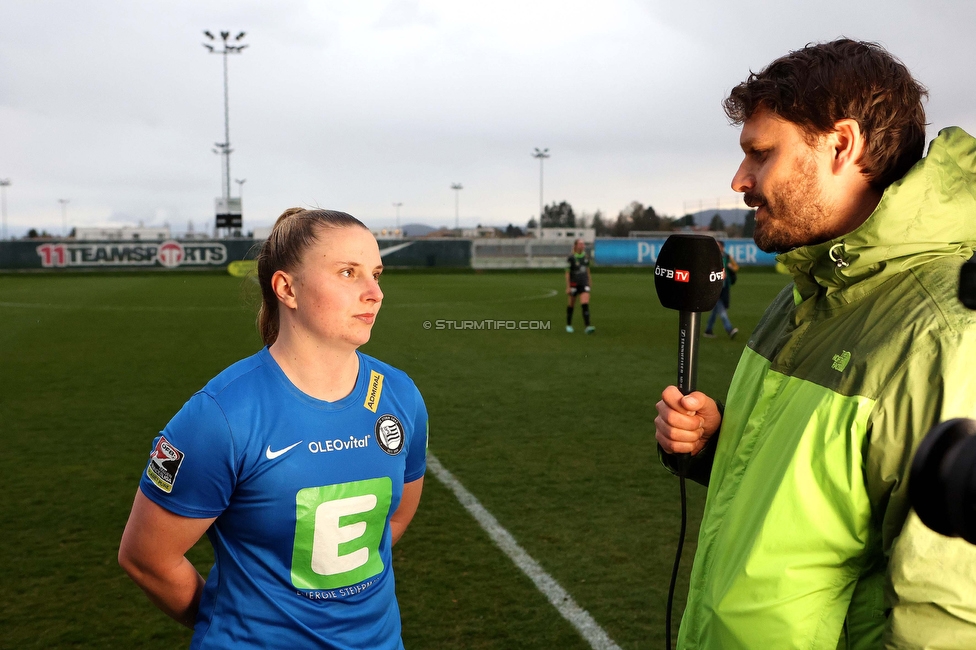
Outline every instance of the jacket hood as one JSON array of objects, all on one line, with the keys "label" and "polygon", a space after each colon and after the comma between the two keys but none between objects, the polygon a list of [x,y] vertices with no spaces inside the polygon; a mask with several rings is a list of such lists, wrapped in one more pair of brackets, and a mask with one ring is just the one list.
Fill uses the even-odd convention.
[{"label": "jacket hood", "polygon": [[778,256],[778,260],[788,267],[794,279],[798,302],[822,293],[830,307],[852,302],[895,274],[947,256],[969,259],[976,248],[976,140],[960,128],[950,127],[942,130],[930,145],[927,155],[904,176],[886,189],[877,207],[865,222],[852,232],[820,244],[798,248]]}]

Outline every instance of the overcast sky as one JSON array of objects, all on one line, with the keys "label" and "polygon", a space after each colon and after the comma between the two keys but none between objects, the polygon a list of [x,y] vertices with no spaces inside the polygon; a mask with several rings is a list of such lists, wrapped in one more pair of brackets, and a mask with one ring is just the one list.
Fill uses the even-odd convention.
[{"label": "overcast sky", "polygon": [[402,202],[401,222],[454,225],[454,182],[460,183],[460,224],[522,225],[539,211],[539,163],[529,155],[536,146],[551,149],[545,165],[545,202],[568,200],[577,212],[601,210],[612,217],[634,199],[672,216],[703,207],[737,205],[728,183],[739,161],[738,129],[728,126],[719,104],[731,87],[776,57],[810,42],[845,36],[880,42],[897,55],[929,89],[929,138],[951,123],[976,133],[976,3],[927,0],[789,2],[785,0],[724,2],[525,0],[435,0],[259,1],[171,0],[155,2],[0,0],[0,179],[6,178],[9,231],[18,236],[31,227],[61,232],[60,198],[66,198],[69,226],[168,224],[177,232],[212,227],[214,197],[220,196],[220,158],[211,151],[223,137],[222,59],[205,51],[202,30],[244,32],[248,50],[230,59],[231,177],[243,180],[245,228],[270,224],[287,206],[320,206],[348,211],[375,228],[394,223],[394,202]]}]

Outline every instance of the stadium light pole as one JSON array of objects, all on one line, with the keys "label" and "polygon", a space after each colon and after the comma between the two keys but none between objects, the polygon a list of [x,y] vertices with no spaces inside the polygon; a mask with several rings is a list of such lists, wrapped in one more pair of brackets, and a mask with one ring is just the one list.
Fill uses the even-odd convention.
[{"label": "stadium light pole", "polygon": [[62,218],[63,226],[63,236],[66,237],[68,236],[67,227],[66,206],[70,199],[58,199],[58,201],[61,205]]},{"label": "stadium light pole", "polygon": [[540,165],[540,188],[539,193],[540,207],[537,233],[540,240],[542,236],[542,217],[544,212],[543,191],[543,164],[545,159],[550,157],[548,148],[541,149],[535,147],[535,151],[531,155],[535,158],[539,159]]},{"label": "stadium light pole", "polygon": [[400,229],[400,207],[404,204],[401,202],[395,202],[392,204],[395,208],[395,215],[396,213],[395,222],[395,227],[398,232]]},{"label": "stadium light pole", "polygon": [[451,189],[455,190],[456,199],[455,204],[456,209],[455,212],[455,229],[459,229],[459,194],[463,187],[462,183],[451,183]]},{"label": "stadium light pole", "polygon": [[238,197],[241,201],[242,203],[243,197],[243,185],[246,181],[248,179],[235,179],[235,183],[237,183],[239,187],[239,197]]},{"label": "stadium light pole", "polygon": [[[230,155],[232,151],[229,136],[229,107],[228,70],[227,55],[232,54],[239,54],[249,45],[245,44],[235,45],[245,37],[245,32],[241,31],[237,36],[233,38],[233,42],[229,42],[231,35],[230,31],[221,31],[220,35],[223,42],[223,48],[218,50],[211,44],[203,43],[204,47],[212,54],[223,55],[224,108],[225,126],[225,139],[223,143],[214,143],[224,157],[224,163],[222,183],[224,199],[230,200],[230,184],[231,180],[230,169]],[[204,35],[211,41],[217,40],[209,30],[204,30]]]},{"label": "stadium light pole", "polygon": [[10,179],[0,179],[0,218],[2,218],[2,234],[0,234],[0,239],[7,239],[7,225],[6,202],[6,187],[11,185]]}]

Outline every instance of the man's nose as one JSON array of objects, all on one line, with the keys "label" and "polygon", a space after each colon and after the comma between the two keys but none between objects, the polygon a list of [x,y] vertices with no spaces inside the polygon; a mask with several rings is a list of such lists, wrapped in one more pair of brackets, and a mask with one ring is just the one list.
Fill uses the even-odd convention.
[{"label": "man's nose", "polygon": [[731,186],[734,191],[742,193],[747,192],[753,189],[755,185],[755,178],[751,171],[746,168],[745,160],[740,165],[732,180]]}]

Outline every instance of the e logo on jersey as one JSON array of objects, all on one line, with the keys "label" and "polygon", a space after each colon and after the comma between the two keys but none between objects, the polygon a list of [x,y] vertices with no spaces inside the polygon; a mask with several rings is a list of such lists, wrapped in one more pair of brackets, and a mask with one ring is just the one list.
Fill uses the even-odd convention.
[{"label": "e logo on jersey", "polygon": [[296,588],[314,590],[335,589],[360,583],[382,572],[385,568],[379,550],[392,498],[392,482],[389,476],[366,480],[299,490],[296,496],[296,525],[291,572],[292,583]]},{"label": "e logo on jersey", "polygon": [[397,455],[402,451],[404,443],[403,429],[399,420],[393,414],[385,414],[376,421],[375,428],[375,439],[383,451],[389,455]]}]

